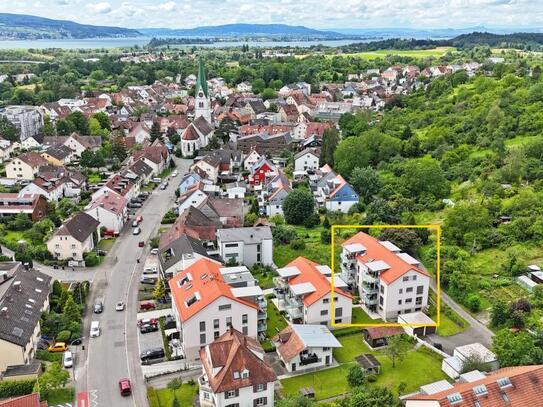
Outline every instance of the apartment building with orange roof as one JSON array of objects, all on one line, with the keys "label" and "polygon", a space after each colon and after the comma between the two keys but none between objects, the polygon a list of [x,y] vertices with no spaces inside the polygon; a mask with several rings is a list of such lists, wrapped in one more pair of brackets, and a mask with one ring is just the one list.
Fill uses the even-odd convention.
[{"label": "apartment building with orange roof", "polygon": [[266,329],[266,302],[262,290],[246,267],[224,267],[221,263],[207,258],[202,258],[172,278],[169,282],[172,299],[172,307],[186,359],[190,361],[199,359],[199,350],[212,342],[232,327],[252,338],[258,338],[258,333],[264,333]]},{"label": "apartment building with orange roof", "polygon": [[352,311],[352,295],[346,290],[347,284],[336,274],[334,281],[334,316],[331,312],[331,268],[325,265],[321,265],[303,257],[298,257],[283,268],[277,269],[278,275],[275,279],[276,285],[275,291],[279,309],[286,311],[287,315],[291,322],[300,324],[319,324],[331,326],[333,320],[337,323],[351,323]]},{"label": "apartment building with orange roof", "polygon": [[389,241],[381,241],[363,232],[359,233],[342,243],[341,264],[341,277],[353,291],[358,291],[362,305],[369,313],[376,313],[384,320],[396,320],[399,315],[413,312],[422,311],[427,307],[430,283],[430,276],[421,266],[420,262]]}]

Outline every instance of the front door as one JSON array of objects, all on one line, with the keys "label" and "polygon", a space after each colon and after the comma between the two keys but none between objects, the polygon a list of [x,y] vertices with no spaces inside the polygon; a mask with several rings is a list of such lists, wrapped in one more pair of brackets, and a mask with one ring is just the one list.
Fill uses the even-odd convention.
[{"label": "front door", "polygon": [[294,372],[296,371],[296,364],[294,363],[292,363],[291,371]]},{"label": "front door", "polygon": [[330,363],[330,355],[327,355],[325,358],[325,365],[327,365],[327,367]]}]

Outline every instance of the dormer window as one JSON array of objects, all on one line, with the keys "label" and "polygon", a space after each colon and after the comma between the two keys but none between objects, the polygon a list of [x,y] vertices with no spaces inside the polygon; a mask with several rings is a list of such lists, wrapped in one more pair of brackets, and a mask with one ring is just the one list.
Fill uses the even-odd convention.
[{"label": "dormer window", "polygon": [[242,378],[248,378],[249,376],[249,371],[246,369],[245,368],[242,372]]},{"label": "dormer window", "polygon": [[240,379],[241,375],[240,377],[240,372],[238,371],[234,371],[233,374],[233,378],[236,379]]}]

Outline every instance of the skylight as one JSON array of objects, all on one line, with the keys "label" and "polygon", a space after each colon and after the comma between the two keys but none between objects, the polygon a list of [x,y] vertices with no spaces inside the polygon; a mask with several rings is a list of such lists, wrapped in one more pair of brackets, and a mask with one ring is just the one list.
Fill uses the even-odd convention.
[{"label": "skylight", "polygon": [[497,383],[501,390],[502,389],[512,387],[512,384],[509,377],[502,377],[497,380]]},{"label": "skylight", "polygon": [[452,405],[460,403],[464,400],[463,399],[460,393],[456,392],[449,395],[447,397],[448,400]]}]

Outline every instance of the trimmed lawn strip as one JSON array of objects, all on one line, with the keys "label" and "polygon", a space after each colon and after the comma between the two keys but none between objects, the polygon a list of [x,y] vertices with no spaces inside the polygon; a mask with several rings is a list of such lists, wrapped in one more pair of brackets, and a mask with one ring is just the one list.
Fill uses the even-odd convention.
[{"label": "trimmed lawn strip", "polygon": [[48,405],[52,406],[60,404],[70,403],[74,400],[75,392],[74,388],[68,387],[67,388],[63,388],[49,391],[47,399]]},{"label": "trimmed lawn strip", "polygon": [[192,385],[187,383],[183,383],[179,389],[174,390],[167,388],[161,389],[157,389],[156,393],[158,397],[159,407],[171,407],[174,397],[177,399],[182,407],[187,406],[192,406],[194,397],[198,394],[198,387],[196,384]]},{"label": "trimmed lawn strip", "polygon": [[280,331],[285,328],[288,324],[277,308],[274,304],[271,299],[267,299],[267,331],[266,329],[267,340],[260,342],[266,352],[273,349],[273,346],[270,339]]}]

